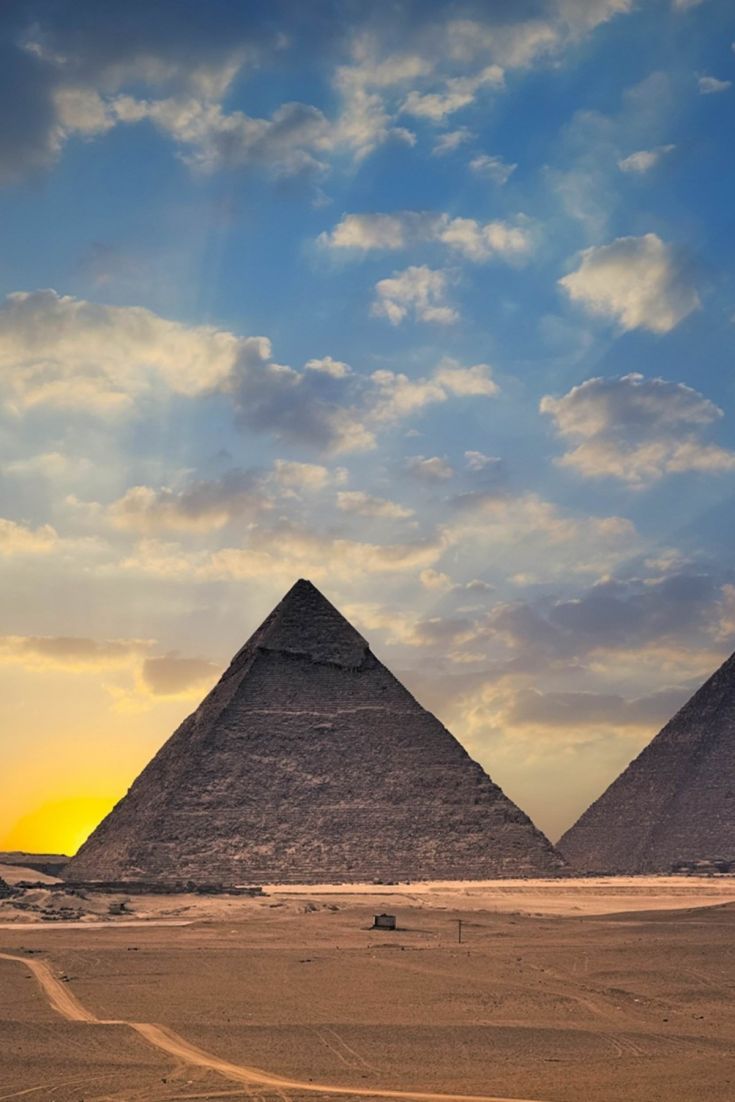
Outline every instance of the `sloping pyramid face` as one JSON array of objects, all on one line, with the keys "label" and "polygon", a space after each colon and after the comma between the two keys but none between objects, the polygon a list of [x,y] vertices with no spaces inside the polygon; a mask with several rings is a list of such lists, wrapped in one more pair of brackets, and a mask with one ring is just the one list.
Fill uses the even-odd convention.
[{"label": "sloping pyramid face", "polygon": [[446,729],[426,711],[372,654],[367,643],[309,582],[299,581],[238,653],[218,684],[167,742],[66,868],[66,879],[176,881],[229,884],[414,879],[456,879],[545,874],[564,864],[549,842],[487,776]]},{"label": "sloping pyramid face", "polygon": [[735,858],[735,658],[734,654],[700,689],[557,844],[575,869],[606,872],[668,872],[676,861],[709,860],[719,857]]}]

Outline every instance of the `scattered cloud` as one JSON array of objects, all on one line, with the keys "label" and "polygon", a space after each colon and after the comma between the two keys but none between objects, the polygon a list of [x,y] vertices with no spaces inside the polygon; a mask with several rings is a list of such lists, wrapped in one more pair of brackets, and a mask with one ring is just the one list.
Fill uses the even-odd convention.
[{"label": "scattered cloud", "polygon": [[432,155],[442,157],[447,155],[455,151],[475,137],[472,131],[465,127],[461,127],[450,131],[447,131],[440,135],[437,139],[432,150]]},{"label": "scattered cloud", "polygon": [[0,554],[5,556],[34,554],[47,554],[54,550],[58,542],[58,533],[50,524],[44,524],[34,528],[22,523],[5,518],[0,518]]},{"label": "scattered cloud", "polygon": [[204,659],[181,657],[175,654],[156,656],[150,653],[155,647],[154,641],[142,639],[97,640],[93,638],[70,636],[24,636],[0,635],[0,664],[18,666],[38,673],[55,672],[79,674],[122,671],[131,675],[130,687],[126,690],[116,683],[105,686],[115,699],[131,700],[142,695],[169,697],[198,696],[211,684],[221,671],[217,665]]},{"label": "scattered cloud", "polygon": [[17,664],[29,669],[41,670],[54,669],[82,672],[90,670],[130,666],[131,662],[138,662],[140,658],[153,644],[148,640],[115,640],[99,641],[91,638],[62,636],[19,636],[7,635],[0,637],[0,662]]},{"label": "scattered cloud", "polygon": [[404,100],[401,109],[405,113],[436,123],[441,123],[450,115],[472,103],[482,88],[502,89],[504,85],[504,71],[498,64],[489,64],[472,76],[455,77],[447,80],[439,92],[421,93],[417,91],[411,91]]},{"label": "scattered cloud", "polygon": [[222,671],[220,667],[204,659],[180,657],[174,654],[170,654],[159,657],[146,657],[143,661],[140,673],[140,680],[147,691],[156,696],[183,696],[198,695],[213,682]]},{"label": "scattered cloud", "polygon": [[446,573],[429,568],[421,571],[419,576],[422,586],[428,590],[440,592],[447,592],[451,589],[453,584],[451,579]]},{"label": "scattered cloud", "polygon": [[470,170],[477,175],[491,180],[500,185],[505,184],[518,166],[514,163],[505,162],[500,156],[494,155],[480,154],[472,159],[469,163]]},{"label": "scattered cloud", "polygon": [[435,270],[423,265],[410,267],[394,273],[392,277],[380,280],[375,286],[376,296],[371,309],[373,316],[386,318],[394,325],[400,325],[410,314],[415,320],[444,325],[455,323],[459,317],[458,312],[447,304],[446,297],[451,275],[445,270]]},{"label": "scattered cloud", "polygon": [[249,472],[234,470],[215,481],[200,480],[178,490],[166,487],[158,489],[141,485],[132,487],[120,498],[107,507],[106,514],[113,526],[121,530],[145,534],[154,534],[162,532],[208,532],[220,529],[236,518],[252,519],[273,506],[264,492],[259,477]]},{"label": "scattered cloud", "polygon": [[455,518],[445,531],[445,538],[454,546],[461,546],[475,563],[483,553],[493,559],[496,569],[507,568],[509,576],[521,574],[523,585],[534,584],[539,561],[543,561],[543,580],[555,575],[604,574],[634,553],[640,542],[635,526],[628,518],[614,515],[601,516],[573,513],[531,491],[514,497],[493,486],[485,490],[460,495],[451,502],[455,508]]},{"label": "scattered cloud", "polygon": [[414,510],[396,502],[373,496],[361,491],[340,491],[337,495],[337,505],[340,510],[361,516],[394,519],[403,519],[414,515]]},{"label": "scattered cloud", "polygon": [[347,249],[364,252],[373,251],[397,251],[423,244],[438,244],[472,262],[483,263],[494,259],[515,260],[523,257],[531,250],[533,242],[527,219],[519,215],[514,222],[495,220],[483,223],[471,218],[452,217],[447,214],[435,214],[428,212],[402,211],[391,214],[346,214],[331,232],[322,233],[319,238],[320,244],[335,249]]},{"label": "scattered cloud", "polygon": [[646,173],[659,164],[664,157],[673,152],[676,147],[672,143],[649,150],[639,150],[618,160],[618,166],[622,171],[627,173],[642,174]]},{"label": "scattered cloud", "polygon": [[[194,3],[177,4],[173,18],[135,9],[136,22],[113,23],[88,0],[81,0],[72,14],[47,7],[32,14],[14,4],[0,70],[21,109],[7,116],[0,145],[0,179],[12,180],[52,166],[70,140],[96,141],[116,127],[148,122],[173,143],[178,157],[203,173],[234,167],[258,168],[282,177],[326,172],[336,158],[350,156],[358,162],[386,142],[414,143],[415,135],[398,121],[401,115],[438,125],[475,102],[483,91],[502,92],[505,72],[560,57],[565,49],[614,16],[631,10],[629,0],[549,0],[535,17],[488,13],[481,19],[445,19],[432,10],[414,24],[404,49],[396,53],[391,40],[394,20],[388,17],[380,36],[356,28],[349,42],[348,57],[330,75],[335,100],[329,112],[311,103],[281,102],[262,118],[225,105],[239,79],[288,52],[292,44],[272,29],[271,21],[245,20],[231,4],[221,3],[207,21]],[[321,42],[312,31],[310,46],[325,67],[333,61],[336,32],[318,21]]]},{"label": "scattered cloud", "polygon": [[270,118],[255,118],[238,111],[228,113],[217,103],[186,95],[148,101],[124,95],[111,102],[108,110],[117,122],[132,124],[148,120],[181,147],[183,160],[196,171],[207,173],[244,166],[266,168],[276,175],[285,177],[326,171],[328,164],[322,159],[338,139],[338,132],[319,108],[301,103],[285,103],[278,106]]},{"label": "scattered cloud", "polygon": [[[541,661],[579,661],[602,664],[606,654],[621,653],[620,672],[622,676],[626,653],[636,662],[648,651],[651,661],[659,663],[659,678],[668,668],[679,669],[682,651],[690,651],[694,675],[701,668],[702,654],[696,654],[695,639],[698,645],[715,643],[726,597],[721,585],[708,573],[678,572],[659,578],[605,578],[572,597],[496,604],[490,616],[490,628],[502,636],[515,654],[532,669]],[[710,652],[705,661],[714,663]]]},{"label": "scattered cloud", "polygon": [[674,248],[661,240],[656,234],[648,233],[641,237],[622,237],[607,245],[592,247],[582,251],[580,267],[558,281],[571,299],[585,307],[590,313],[615,319],[624,331],[643,327],[655,333],[667,333],[701,304],[686,266]]},{"label": "scattered cloud", "polygon": [[501,460],[496,457],[489,456],[479,451],[473,450],[465,451],[466,466],[470,471],[477,472],[485,471],[489,468],[495,467]]},{"label": "scattered cloud", "polygon": [[322,465],[280,459],[276,459],[274,464],[273,479],[281,489],[291,492],[299,492],[304,491],[313,492],[323,490],[331,481],[342,482],[348,477],[345,468],[337,468],[333,471]]},{"label": "scattered cloud", "polygon": [[345,378],[352,373],[351,368],[346,363],[336,360],[329,356],[317,359],[311,359],[305,363],[306,370],[321,372],[337,379]]},{"label": "scattered cloud", "polygon": [[239,357],[262,356],[270,350],[263,338],[239,338],[209,326],[188,326],[161,318],[146,308],[103,306],[46,290],[10,294],[0,308],[0,362],[6,381],[6,404],[17,413],[41,405],[85,409],[99,414],[116,413],[129,409],[135,400],[162,386],[174,392],[190,396],[207,392],[222,384]]},{"label": "scattered cloud", "polygon": [[436,382],[457,396],[484,396],[488,397],[497,395],[500,389],[495,381],[491,377],[491,368],[486,364],[478,364],[468,367],[463,367],[455,360],[444,358],[434,373],[433,377]]},{"label": "scattered cloud", "polygon": [[613,477],[639,488],[647,486],[668,474],[687,471],[720,472],[735,469],[735,452],[702,441],[701,433],[722,417],[722,410],[689,386],[657,378],[649,379],[634,373],[622,377],[589,379],[559,398],[545,396],[540,403],[541,412],[552,417],[558,433],[573,446],[558,461],[586,477]]},{"label": "scattered cloud", "polygon": [[424,482],[433,483],[445,481],[452,478],[455,472],[447,459],[439,456],[427,457],[419,455],[407,458],[405,466],[407,470],[412,477]]},{"label": "scattered cloud", "polygon": [[698,87],[700,94],[706,95],[722,93],[728,90],[732,87],[732,81],[719,79],[708,75],[703,75],[698,78]]},{"label": "scattered cloud", "polygon": [[631,727],[660,728],[688,700],[689,689],[665,689],[643,697],[628,699],[616,693],[550,691],[542,692],[532,688],[522,688],[512,695],[506,714],[506,721],[512,725],[526,725],[568,728],[610,727],[614,729]]}]

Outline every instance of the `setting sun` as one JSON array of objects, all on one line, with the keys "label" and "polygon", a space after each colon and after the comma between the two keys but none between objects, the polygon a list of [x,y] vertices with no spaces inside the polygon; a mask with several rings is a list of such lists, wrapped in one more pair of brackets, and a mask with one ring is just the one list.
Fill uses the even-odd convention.
[{"label": "setting sun", "polygon": [[74,855],[92,831],[116,802],[115,797],[74,797],[67,799],[45,803],[19,819],[0,843],[3,849],[33,852],[50,852]]}]

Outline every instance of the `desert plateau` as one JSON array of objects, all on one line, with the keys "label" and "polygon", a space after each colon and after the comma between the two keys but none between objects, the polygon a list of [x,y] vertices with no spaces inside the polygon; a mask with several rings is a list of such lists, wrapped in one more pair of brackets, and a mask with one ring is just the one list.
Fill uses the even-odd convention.
[{"label": "desert plateau", "polygon": [[[259,897],[113,896],[79,899],[80,919],[45,922],[5,901],[0,912],[0,1099],[30,1098],[37,1102],[173,1102],[184,1099],[341,1097],[511,1100],[515,1102],[685,1102],[701,1098],[730,1102],[734,1087],[735,881],[728,877],[640,877],[443,884],[268,886]],[[375,914],[396,914],[396,931],[372,929]],[[125,900],[127,914],[104,915]]]}]

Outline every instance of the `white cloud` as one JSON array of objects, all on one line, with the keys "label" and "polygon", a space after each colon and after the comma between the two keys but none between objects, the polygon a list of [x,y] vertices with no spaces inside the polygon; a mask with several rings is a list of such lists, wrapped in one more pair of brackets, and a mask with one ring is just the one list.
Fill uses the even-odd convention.
[{"label": "white cloud", "polygon": [[330,233],[320,234],[319,242],[335,249],[382,250],[397,250],[406,248],[417,242],[431,238],[437,216],[422,212],[403,211],[392,214],[346,214]]},{"label": "white cloud", "polygon": [[411,378],[403,373],[396,373],[383,369],[372,373],[370,380],[374,388],[366,397],[366,417],[369,423],[390,423],[409,417],[431,405],[444,402],[451,396],[460,397],[491,397],[499,394],[499,387],[491,377],[491,368],[486,363],[464,367],[456,360],[444,357],[430,377]]},{"label": "white cloud", "polygon": [[374,250],[397,251],[421,244],[439,243],[473,261],[483,262],[496,258],[512,260],[522,256],[530,250],[532,241],[527,222],[523,216],[518,216],[515,222],[496,220],[485,223],[469,218],[451,217],[447,214],[433,214],[429,212],[402,211],[391,214],[346,214],[331,232],[320,234],[320,243],[331,248],[359,250],[365,252]]},{"label": "white cloud", "polygon": [[437,239],[466,258],[478,262],[483,262],[498,256],[505,259],[515,259],[521,257],[530,250],[532,241],[524,220],[519,218],[520,225],[497,220],[482,224],[471,218],[449,218],[444,215],[444,220],[438,228]]},{"label": "white cloud", "polygon": [[728,90],[732,87],[732,81],[719,79],[708,75],[703,75],[698,78],[698,87],[700,94],[706,95],[722,93]]},{"label": "white cloud", "polygon": [[142,401],[175,393],[189,398],[217,393],[228,396],[239,424],[330,451],[364,450],[375,445],[373,436],[363,425],[353,402],[360,399],[359,389],[346,366],[328,357],[308,364],[304,373],[271,361],[271,343],[264,337],[243,337],[209,326],[189,326],[165,319],[144,308],[104,306],[46,291],[12,293],[0,308],[0,366],[5,378],[5,403],[16,415],[38,406],[50,406],[102,415],[118,415],[136,409]]},{"label": "white cloud", "polygon": [[447,131],[440,135],[437,139],[432,150],[432,155],[441,157],[449,154],[457,150],[461,146],[474,138],[474,133],[464,126],[450,131]]},{"label": "white cloud", "polygon": [[[135,693],[156,696],[198,696],[221,672],[218,666],[203,659],[181,657],[175,654],[156,656],[149,654],[155,642],[144,639],[120,639],[104,640],[75,636],[22,636],[0,635],[0,664],[18,666],[38,673],[97,674],[103,671],[127,671],[131,674]],[[125,694],[119,685],[106,685],[115,698]]]},{"label": "white cloud", "polygon": [[667,333],[699,305],[699,299],[686,270],[674,249],[655,234],[649,233],[641,237],[622,237],[605,246],[594,246],[583,251],[579,268],[559,281],[572,300],[581,303],[590,313],[615,318],[623,329],[646,328],[657,333]]},{"label": "white cloud", "polygon": [[392,422],[420,411],[429,405],[444,402],[447,397],[446,389],[434,378],[424,378],[412,379],[401,373],[380,370],[372,373],[371,380],[377,389],[372,399],[371,416],[379,421]]},{"label": "white cloud", "polygon": [[505,162],[499,155],[480,154],[469,161],[469,169],[477,175],[487,178],[501,185],[505,184],[516,169],[518,164]]},{"label": "white cloud", "polygon": [[451,589],[453,584],[451,579],[446,573],[438,571],[434,569],[429,568],[421,571],[419,577],[422,585],[428,590],[442,592],[447,592]]},{"label": "white cloud", "polygon": [[647,379],[637,373],[617,378],[594,378],[586,381],[559,398],[545,396],[539,409],[553,418],[558,433],[573,445],[558,461],[586,477],[614,477],[635,487],[645,487],[667,474],[688,471],[715,472],[735,470],[735,453],[701,440],[701,433],[722,416],[722,410],[692,388],[658,378]]},{"label": "white cloud", "polygon": [[491,377],[491,368],[486,364],[479,364],[468,367],[462,367],[454,360],[444,358],[434,373],[433,377],[436,382],[458,396],[496,396],[499,392],[499,387]]},{"label": "white cloud", "polygon": [[441,122],[449,115],[472,103],[480,89],[487,87],[498,89],[504,86],[504,71],[498,64],[489,64],[472,76],[455,77],[447,80],[439,92],[421,93],[417,91],[411,91],[403,102],[401,110],[405,113],[437,123]]},{"label": "white cloud", "polygon": [[379,46],[371,35],[361,34],[353,39],[351,63],[337,67],[333,82],[341,100],[341,108],[332,128],[335,146],[345,145],[359,161],[379,146],[390,140],[413,144],[415,138],[411,131],[395,125],[395,111],[389,107],[386,96],[401,89],[407,82],[422,78],[432,70],[433,64],[429,59],[410,53],[381,55]]},{"label": "white cloud", "polygon": [[324,488],[334,479],[339,482],[344,480],[346,473],[343,468],[338,468],[333,472],[323,465],[276,459],[274,463],[274,481],[282,488],[292,492],[305,491],[315,492]]},{"label": "white cloud", "polygon": [[[205,25],[177,8],[171,20],[146,11],[125,34],[102,12],[92,22],[72,13],[62,19],[47,10],[20,24],[10,67],[26,113],[0,148],[0,178],[11,179],[52,164],[69,139],[93,140],[117,126],[148,121],[175,144],[178,156],[203,172],[235,165],[256,166],[278,176],[326,171],[334,159],[347,155],[358,161],[387,141],[415,142],[414,134],[396,121],[402,112],[436,124],[475,102],[483,89],[501,89],[504,70],[527,67],[547,58],[559,58],[565,49],[615,15],[630,10],[629,0],[548,0],[537,18],[487,11],[481,19],[447,19],[430,11],[396,36],[396,24],[388,13],[379,34],[357,33],[352,39],[347,62],[336,67],[331,80],[337,102],[330,117],[313,104],[287,102],[276,105],[268,117],[255,117],[224,107],[225,98],[239,74],[265,68],[269,59],[293,45],[272,29],[271,21],[243,20],[236,10]],[[328,34],[326,47],[315,41],[312,60],[324,68],[333,63],[333,40]],[[405,47],[395,52],[397,36]]]},{"label": "white cloud", "polygon": [[197,696],[205,691],[215,680],[222,671],[218,665],[202,659],[181,657],[175,653],[158,657],[146,657],[143,661],[139,676],[139,687],[156,696],[181,697]]},{"label": "white cloud", "polygon": [[444,544],[440,538],[421,539],[410,543],[381,544],[337,537],[294,524],[283,522],[271,527],[252,526],[248,532],[247,547],[223,547],[215,551],[189,551],[177,544],[145,539],[119,566],[120,570],[134,575],[161,577],[192,582],[266,580],[270,583],[290,584],[295,577],[330,578],[354,583],[355,577],[364,574],[390,575],[413,574],[434,564],[443,552]]},{"label": "white cloud", "polygon": [[[480,531],[484,538],[508,544],[520,544],[532,536],[541,538],[548,544],[570,545],[579,543],[580,552],[584,544],[596,544],[599,540],[630,553],[631,539],[635,532],[634,525],[626,518],[615,516],[598,517],[590,516],[580,517],[567,514],[556,505],[531,492],[515,497],[496,494],[484,498],[459,525],[459,529]],[[462,537],[456,530],[453,535],[454,542]]]},{"label": "white cloud", "polygon": [[[190,399],[217,395],[231,406],[237,424],[291,443],[303,444],[327,453],[366,451],[376,446],[375,431],[454,395],[491,395],[496,391],[486,364],[465,367],[454,361],[441,362],[433,377],[412,379],[401,373],[379,371],[367,376],[353,372],[349,365],[330,356],[310,359],[302,371],[272,361],[270,342],[264,337],[244,337],[208,326],[190,326],[168,320],[140,307],[106,307],[49,291],[12,294],[0,309],[0,369],[4,374],[6,406],[16,417],[40,406],[59,407],[89,415],[135,414],[174,393]],[[188,511],[189,489],[134,487],[115,515],[117,525],[142,524],[150,509],[171,528],[181,509],[180,524],[186,528],[211,525],[228,510],[212,484],[201,484],[194,495],[205,511],[198,520]],[[396,312],[445,323],[457,316],[441,299],[450,276],[425,268],[408,270],[382,283],[381,302],[395,318]],[[325,468],[279,462],[281,479],[289,469],[314,479]],[[43,469],[48,476],[70,466],[61,454],[47,453]],[[29,460],[9,472],[30,473]],[[230,483],[223,491],[239,493],[239,488]],[[41,458],[35,457],[32,466],[40,471]]]},{"label": "white cloud", "polygon": [[79,87],[62,87],[56,93],[54,99],[60,127],[65,134],[78,134],[85,138],[96,137],[114,127],[118,121],[113,110],[94,89]]},{"label": "white cloud", "polygon": [[458,320],[458,312],[446,303],[446,295],[449,283],[449,274],[443,270],[435,270],[424,265],[410,267],[378,282],[375,287],[376,295],[372,308],[373,316],[385,317],[394,325],[401,324],[410,313],[416,320],[444,324],[452,324]]},{"label": "white cloud", "polygon": [[409,457],[406,461],[406,469],[413,477],[426,482],[441,482],[452,478],[455,474],[454,470],[446,458],[436,456],[428,457],[420,456]]},{"label": "white cloud", "polygon": [[489,456],[479,451],[474,450],[470,450],[463,453],[467,461],[466,465],[469,470],[476,472],[485,470],[498,464],[501,461],[496,457]]},{"label": "white cloud", "polygon": [[144,308],[102,306],[49,291],[11,293],[0,308],[0,365],[5,377],[6,404],[19,411],[41,405],[87,409],[99,413],[114,413],[128,409],[135,399],[163,384],[172,391],[192,396],[216,387],[228,376],[240,354],[253,354],[265,360],[271,349],[265,338],[241,339],[210,326],[189,326],[166,320]]},{"label": "white cloud", "polygon": [[323,373],[337,379],[345,378],[352,373],[350,367],[345,362],[334,360],[330,355],[319,359],[311,359],[304,364],[306,369]]},{"label": "white cloud", "polygon": [[38,476],[51,481],[73,477],[77,478],[89,474],[94,468],[94,464],[88,459],[81,457],[74,457],[57,451],[40,453],[26,458],[14,460],[6,463],[3,468],[5,474],[21,476]]},{"label": "white cloud", "polygon": [[648,172],[660,162],[663,158],[675,149],[674,144],[666,144],[650,150],[640,150],[618,160],[618,166],[623,172],[641,174]]},{"label": "white cloud", "polygon": [[243,471],[232,471],[217,481],[200,480],[180,489],[165,487],[158,489],[142,485],[132,487],[120,498],[107,507],[106,515],[111,524],[120,530],[148,534],[170,531],[198,533],[219,530],[236,518],[254,518],[273,506],[254,475]]},{"label": "white cloud", "polygon": [[220,104],[191,96],[178,96],[160,100],[144,101],[125,95],[116,98],[110,105],[119,122],[130,124],[148,120],[186,150],[181,156],[191,167],[203,172],[211,172],[224,168],[253,165],[269,168],[278,175],[290,176],[309,171],[323,171],[327,166],[320,158],[331,150],[337,140],[332,124],[318,108],[300,103],[285,103],[276,108],[271,118],[255,118],[238,111],[226,113]]},{"label": "white cloud", "polygon": [[151,645],[151,640],[123,639],[97,641],[91,638],[71,636],[24,636],[6,635],[0,637],[0,662],[20,665],[33,670],[57,669],[75,672],[125,666],[140,661],[140,657]]},{"label": "white cloud", "polygon": [[395,519],[400,519],[412,516],[415,511],[392,501],[370,495],[361,491],[340,491],[337,495],[337,505],[340,510],[362,516]]},{"label": "white cloud", "polygon": [[33,554],[47,554],[54,551],[59,539],[57,532],[53,527],[47,524],[39,526],[34,529],[28,525],[5,518],[0,518],[0,554],[5,556]]},{"label": "white cloud", "polygon": [[617,15],[627,13],[633,10],[634,0],[558,0],[558,8],[561,18],[578,33],[591,30],[600,25],[609,21]]}]

